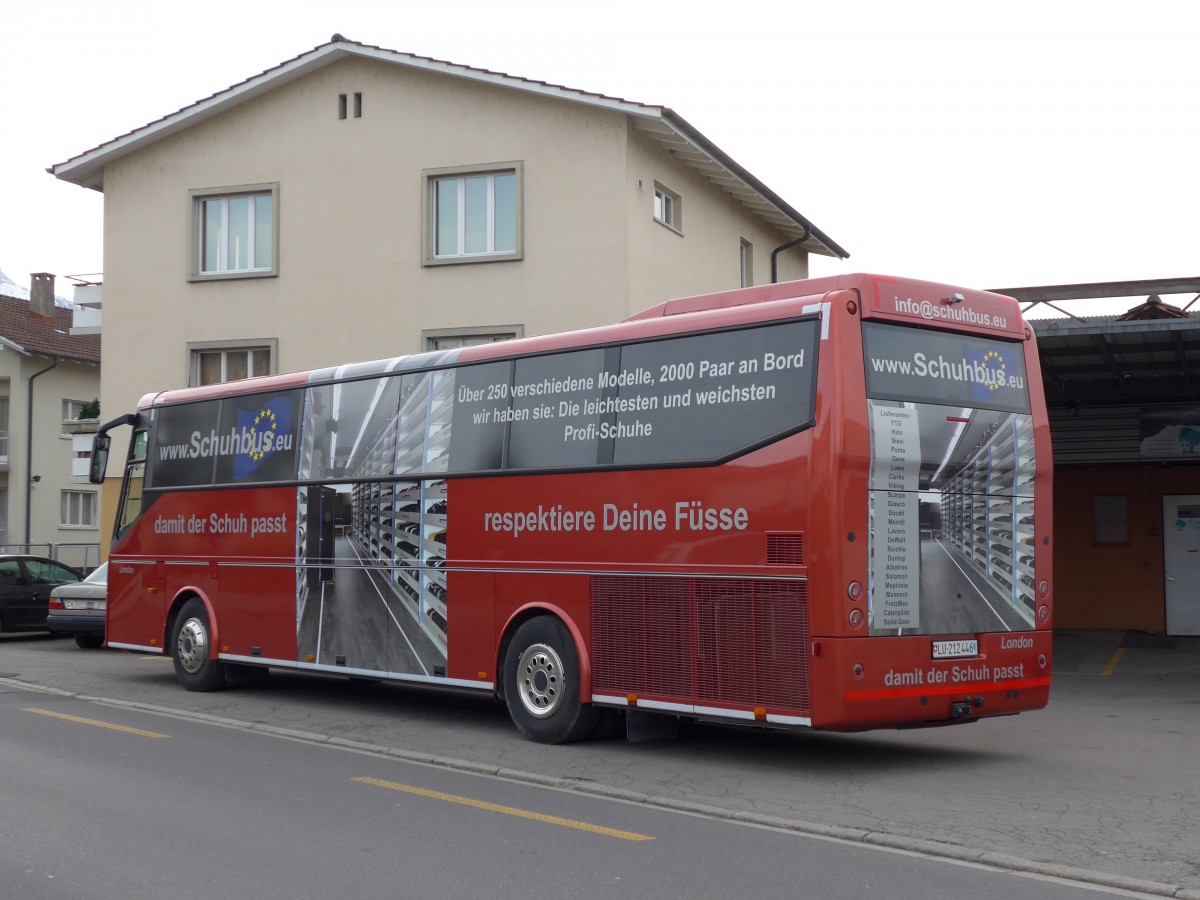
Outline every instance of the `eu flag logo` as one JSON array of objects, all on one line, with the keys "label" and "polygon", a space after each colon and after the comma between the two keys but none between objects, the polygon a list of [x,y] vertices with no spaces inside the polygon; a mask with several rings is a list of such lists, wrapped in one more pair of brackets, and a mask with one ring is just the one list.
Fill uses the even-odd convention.
[{"label": "eu flag logo", "polygon": [[235,482],[249,477],[276,453],[293,448],[292,417],[292,401],[290,397],[278,397],[249,410],[237,409],[236,431],[239,445],[234,456],[232,476]]},{"label": "eu flag logo", "polygon": [[972,402],[985,402],[995,399],[1009,384],[1009,368],[1004,347],[993,345],[986,348],[972,347],[968,348],[968,379],[970,383],[970,398]]}]

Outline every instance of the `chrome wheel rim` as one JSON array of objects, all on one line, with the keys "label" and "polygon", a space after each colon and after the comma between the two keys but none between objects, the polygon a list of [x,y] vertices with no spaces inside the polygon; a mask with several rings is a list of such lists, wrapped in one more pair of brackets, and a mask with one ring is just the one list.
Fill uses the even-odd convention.
[{"label": "chrome wheel rim", "polygon": [[184,622],[179,632],[176,644],[176,657],[187,673],[193,674],[198,673],[208,658],[208,637],[205,624],[197,618],[193,617]]},{"label": "chrome wheel rim", "polygon": [[523,707],[531,716],[541,719],[551,716],[562,706],[566,686],[562,662],[556,651],[550,646],[538,643],[525,649],[518,662],[519,695]]}]

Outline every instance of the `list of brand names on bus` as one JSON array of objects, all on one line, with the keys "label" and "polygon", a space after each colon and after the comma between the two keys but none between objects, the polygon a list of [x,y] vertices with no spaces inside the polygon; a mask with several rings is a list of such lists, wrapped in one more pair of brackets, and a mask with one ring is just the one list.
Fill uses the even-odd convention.
[{"label": "list of brand names on bus", "polygon": [[[614,464],[714,458],[746,444],[798,426],[797,416],[810,414],[815,354],[815,325],[810,321],[567,352],[459,369],[456,377],[454,426],[458,443],[465,430],[476,433],[480,445],[498,443],[505,428],[509,429],[506,467],[560,467],[610,462]],[[738,425],[749,420],[749,433]]]},{"label": "list of brand names on bus", "polygon": [[918,490],[921,454],[919,426],[916,409],[871,404],[872,426],[871,503],[873,531],[872,554],[872,628],[894,629],[919,627],[920,535]]}]

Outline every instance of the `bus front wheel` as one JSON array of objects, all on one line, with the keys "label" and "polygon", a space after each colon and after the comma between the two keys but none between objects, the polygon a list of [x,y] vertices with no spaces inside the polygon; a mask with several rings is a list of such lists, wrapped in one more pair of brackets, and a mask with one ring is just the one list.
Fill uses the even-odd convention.
[{"label": "bus front wheel", "polygon": [[210,658],[211,630],[206,607],[200,599],[193,597],[184,604],[175,618],[170,645],[177,679],[189,691],[210,691],[219,689],[226,684],[225,664]]},{"label": "bus front wheel", "polygon": [[542,743],[566,743],[583,739],[594,729],[600,710],[579,700],[580,669],[576,647],[570,633],[560,620],[551,616],[539,616],[522,624],[514,635],[505,658],[503,683],[505,699],[511,718],[520,732],[532,740]]}]

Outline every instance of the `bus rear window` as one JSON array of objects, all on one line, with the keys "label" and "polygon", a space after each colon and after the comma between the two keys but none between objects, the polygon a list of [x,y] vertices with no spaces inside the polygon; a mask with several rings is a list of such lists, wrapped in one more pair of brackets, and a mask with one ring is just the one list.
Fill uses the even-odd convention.
[{"label": "bus rear window", "polygon": [[1027,413],[1030,409],[1022,344],[967,335],[946,333],[909,327],[866,322],[863,327],[867,398]]}]

